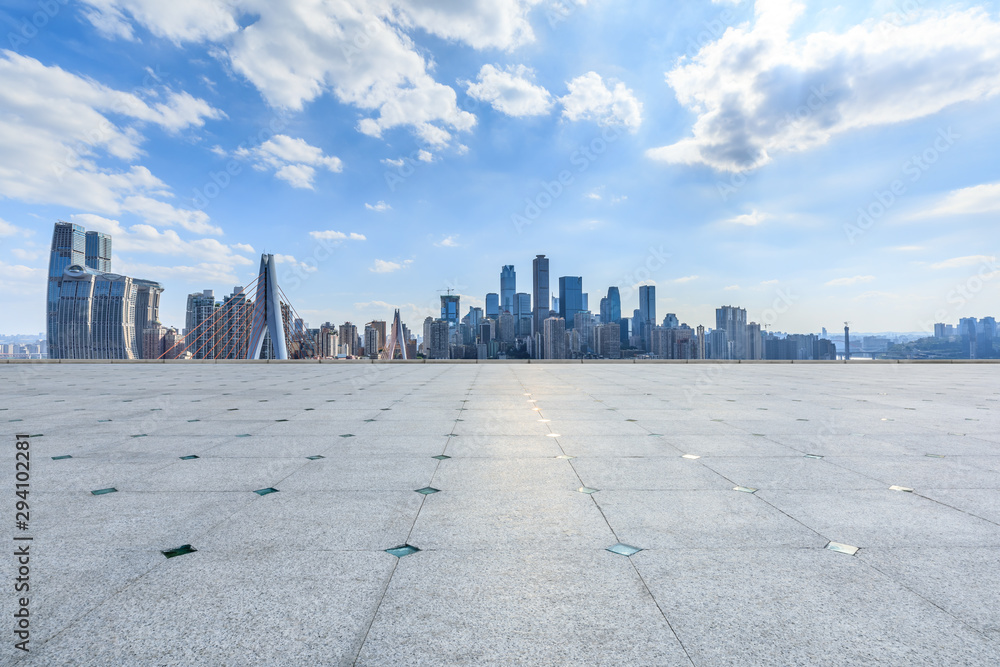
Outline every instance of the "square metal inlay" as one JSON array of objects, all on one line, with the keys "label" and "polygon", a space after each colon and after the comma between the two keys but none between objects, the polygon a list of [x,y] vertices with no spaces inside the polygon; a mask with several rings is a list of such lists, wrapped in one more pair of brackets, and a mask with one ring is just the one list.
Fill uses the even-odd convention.
[{"label": "square metal inlay", "polygon": [[168,558],[171,558],[196,552],[197,550],[193,548],[191,544],[186,544],[173,549],[162,551],[163,555]]},{"label": "square metal inlay", "polygon": [[432,458],[440,461],[447,460],[451,458],[450,456],[445,455],[441,455],[433,456]]},{"label": "square metal inlay", "polygon": [[546,434],[546,437],[561,437],[561,434],[555,433],[549,433],[551,434]]},{"label": "square metal inlay", "polygon": [[893,485],[888,488],[894,491],[906,492],[913,493],[914,489],[907,487]]},{"label": "square metal inlay", "polygon": [[418,493],[424,495],[429,495],[440,492],[440,490],[433,487],[428,486],[414,491]]},{"label": "square metal inlay", "polygon": [[195,455],[185,455],[187,456],[183,456],[179,457],[181,461],[182,460],[192,460],[200,458],[199,456]]},{"label": "square metal inlay", "polygon": [[261,496],[267,495],[278,492],[278,489],[271,487],[260,489],[253,492]]},{"label": "square metal inlay", "polygon": [[804,458],[813,459],[822,459],[825,458],[821,455],[810,454],[806,454],[805,453]]},{"label": "square metal inlay", "polygon": [[133,438],[147,437],[148,434],[142,433],[144,434],[139,434],[131,435],[132,439]]},{"label": "square metal inlay", "polygon": [[696,460],[702,458],[698,455],[689,454],[685,454],[681,456],[683,458],[691,460]]},{"label": "square metal inlay", "polygon": [[568,455],[560,455],[554,458],[557,458],[555,459],[568,460],[576,458],[576,457]]},{"label": "square metal inlay", "polygon": [[586,494],[593,494],[598,492],[600,490],[593,488],[584,486],[577,489],[578,492]]},{"label": "square metal inlay", "polygon": [[944,455],[934,454],[925,454],[925,457],[936,458],[945,458],[945,456]]},{"label": "square metal inlay", "polygon": [[113,487],[108,488],[93,490],[90,492],[94,495],[103,495],[117,492],[117,489]]},{"label": "square metal inlay", "polygon": [[859,551],[859,547],[830,541],[825,548],[829,550],[854,556]]},{"label": "square metal inlay", "polygon": [[347,433],[349,434],[341,434],[339,437],[345,438],[354,437],[354,434]]},{"label": "square metal inlay", "polygon": [[621,543],[618,543],[606,549],[606,550],[616,554],[628,557],[643,550],[637,547]]},{"label": "square metal inlay", "polygon": [[52,457],[51,456],[52,460],[61,460],[73,458],[72,457],[71,455],[61,455]]},{"label": "square metal inlay", "polygon": [[234,437],[241,438],[251,437],[251,435],[249,434],[238,434]]},{"label": "square metal inlay", "polygon": [[324,456],[320,455],[313,455],[315,456],[311,456],[305,457],[309,460],[317,460],[325,458]]},{"label": "square metal inlay", "polygon": [[414,554],[420,551],[420,549],[411,545],[405,544],[389,549],[384,550],[388,553],[399,558]]},{"label": "square metal inlay", "polygon": [[737,486],[732,489],[735,491],[746,493],[753,494],[757,492],[756,488],[747,487],[743,486]]}]

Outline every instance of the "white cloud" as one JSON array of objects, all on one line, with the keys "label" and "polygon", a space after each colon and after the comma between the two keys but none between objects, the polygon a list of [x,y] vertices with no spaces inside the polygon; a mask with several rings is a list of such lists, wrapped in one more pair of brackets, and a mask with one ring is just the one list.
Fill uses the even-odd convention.
[{"label": "white cloud", "polygon": [[418,160],[429,163],[433,161],[433,154],[426,150],[420,149],[417,154]]},{"label": "white cloud", "polygon": [[739,285],[732,285],[724,287],[724,291],[737,291],[741,289]]},{"label": "white cloud", "polygon": [[0,278],[18,281],[28,281],[40,279],[44,273],[42,269],[21,265],[16,265],[8,264],[0,260]]},{"label": "white cloud", "polygon": [[274,256],[276,264],[283,264],[298,268],[305,272],[314,272],[318,270],[318,267],[307,263],[298,261],[293,255],[275,254]]},{"label": "white cloud", "polygon": [[317,166],[335,173],[341,172],[343,168],[342,162],[338,157],[325,155],[321,149],[311,145],[301,138],[294,138],[280,134],[251,149],[242,148],[236,152],[236,156],[253,160],[253,167],[259,170],[274,169],[276,177],[289,183],[294,187],[312,190]]},{"label": "white cloud", "polygon": [[867,22],[842,33],[818,32],[792,39],[790,29],[805,7],[797,0],[758,0],[754,24],[730,28],[716,41],[703,47],[691,60],[685,57],[665,76],[681,105],[698,115],[689,137],[647,152],[650,158],[676,164],[703,164],[718,170],[738,171],[767,165],[781,151],[800,151],[825,144],[835,135],[861,128],[897,123],[929,116],[953,104],[984,99],[1000,92],[1000,24],[984,10],[914,11],[906,22]]},{"label": "white cloud", "polygon": [[405,268],[411,264],[413,260],[406,260],[401,263],[376,259],[373,266],[369,268],[369,271],[376,273],[391,273]]},{"label": "white cloud", "polygon": [[[121,161],[133,162],[141,156],[142,128],[152,124],[172,133],[203,125],[206,119],[223,118],[220,111],[184,92],[178,93],[162,87],[134,93],[122,92],[55,67],[48,67],[34,59],[6,51],[0,52],[0,134],[0,164],[17,166],[0,170],[0,191],[6,197],[32,203],[54,204],[111,215],[133,213],[157,225],[179,225],[196,232],[220,233],[203,211],[179,209],[164,200],[173,197],[167,186],[142,165],[119,166]],[[160,101],[147,103],[146,97]]]},{"label": "white cloud", "polygon": [[457,235],[451,235],[453,236],[448,236],[438,242],[433,244],[437,247],[446,247],[450,248],[455,247],[459,247],[459,243],[457,241]]},{"label": "white cloud", "polygon": [[958,268],[970,266],[983,265],[989,266],[996,264],[996,259],[994,256],[980,255],[973,255],[954,258],[940,262],[931,265],[931,268],[936,270]]},{"label": "white cloud", "polygon": [[915,218],[953,216],[986,213],[1000,212],[1000,183],[979,185],[952,191],[938,204],[929,210],[916,214]]},{"label": "white cloud", "polygon": [[367,239],[364,235],[357,233],[347,233],[331,230],[324,231],[312,231],[308,234],[313,238],[317,240],[337,241],[348,240],[364,241]]},{"label": "white cloud", "polygon": [[533,70],[522,65],[510,66],[503,70],[493,65],[487,64],[482,66],[476,82],[462,82],[467,88],[467,93],[475,99],[490,103],[493,108],[509,116],[518,117],[545,115],[549,113],[553,105],[552,95],[546,89],[531,82],[534,76]]},{"label": "white cloud", "polygon": [[559,99],[563,106],[563,115],[571,121],[584,120],[591,120],[605,126],[623,126],[634,132],[640,128],[642,113],[642,103],[638,101],[633,92],[621,82],[608,81],[615,87],[610,90],[600,75],[592,71],[568,82],[569,94]]},{"label": "white cloud", "polygon": [[696,275],[690,275],[692,276],[687,276],[675,279],[673,282],[681,284],[692,282],[700,277]]},{"label": "white cloud", "polygon": [[392,209],[391,205],[385,202],[380,200],[375,205],[365,202],[365,207],[366,209],[378,212],[384,212]]},{"label": "white cloud", "polygon": [[381,163],[390,166],[398,168],[403,166],[405,162],[403,158],[395,159],[386,158],[381,160]]},{"label": "white cloud", "polygon": [[496,48],[509,50],[534,41],[534,35],[527,16],[531,8],[543,0],[465,0],[460,2],[435,0],[396,0],[394,4],[400,9],[404,18],[404,25],[409,22],[443,38],[462,41],[477,49]]},{"label": "white cloud", "polygon": [[251,254],[256,253],[254,249],[251,245],[242,243],[231,244],[231,247],[242,252],[251,253]]},{"label": "white cloud", "polygon": [[739,215],[724,221],[725,223],[749,226],[755,226],[771,218],[768,214],[759,212],[758,210],[754,209],[750,213]]},{"label": "white cloud", "polygon": [[585,198],[593,200],[598,201],[602,200],[602,195],[595,191],[591,191],[585,195]]},{"label": "white cloud", "polygon": [[42,257],[46,254],[41,251],[35,251],[19,248],[14,248],[10,251],[16,258],[25,261],[33,261]]},{"label": "white cloud", "polygon": [[26,236],[29,234],[28,230],[16,226],[0,218],[0,237],[6,237],[22,235]]},{"label": "white cloud", "polygon": [[852,277],[845,277],[832,280],[825,283],[828,286],[848,286],[861,283],[866,283],[875,280],[875,277],[870,275],[859,275]]},{"label": "white cloud", "polygon": [[780,281],[776,279],[772,279],[772,280],[761,281],[760,285],[765,286],[778,284],[781,282]]}]

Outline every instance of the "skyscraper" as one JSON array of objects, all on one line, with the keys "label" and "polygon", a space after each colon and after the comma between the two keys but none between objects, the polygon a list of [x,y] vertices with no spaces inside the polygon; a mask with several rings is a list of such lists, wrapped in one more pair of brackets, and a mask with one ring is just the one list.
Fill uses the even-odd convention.
[{"label": "skyscraper", "polygon": [[565,320],[561,318],[551,317],[544,321],[543,335],[544,339],[544,359],[567,359],[566,333]]},{"label": "skyscraper", "polygon": [[543,333],[543,321],[548,318],[550,300],[549,279],[549,259],[542,255],[537,255],[533,263],[533,289],[532,302],[534,309],[533,327],[535,333]]},{"label": "skyscraper", "polygon": [[574,318],[576,313],[584,310],[582,284],[582,277],[565,276],[559,278],[559,317],[565,320],[567,329],[572,329],[574,325]]},{"label": "skyscraper", "polygon": [[210,321],[215,311],[216,304],[214,296],[214,290],[204,290],[203,292],[188,294],[184,335],[189,349],[195,359],[203,359],[211,356],[212,342],[216,334],[214,323]]},{"label": "skyscraper", "polygon": [[85,235],[85,262],[87,267],[104,272],[111,272],[111,255],[112,243],[111,236],[104,233],[93,231],[88,231]]},{"label": "skyscraper", "polygon": [[515,307],[516,281],[515,267],[512,265],[505,265],[502,269],[500,277],[500,310],[514,314]]},{"label": "skyscraper", "polygon": [[[651,330],[656,324],[655,286],[651,285],[639,286],[639,334],[644,350],[650,350],[651,336]],[[636,335],[635,326],[635,322],[633,322],[633,335]]]},{"label": "skyscraper", "polygon": [[56,313],[60,297],[60,286],[64,272],[70,266],[85,266],[85,257],[86,241],[85,230],[82,226],[65,222],[56,222],[51,247],[48,280],[47,303],[46,309],[47,317],[47,331],[49,359],[70,358],[61,356],[62,351],[57,342],[60,338]]},{"label": "skyscraper", "polygon": [[747,315],[745,309],[731,306],[724,306],[716,309],[716,329],[721,329],[727,331],[727,339],[731,348],[731,356],[726,358],[742,360],[747,358],[747,348],[748,344],[747,331]]},{"label": "skyscraper", "polygon": [[458,325],[460,317],[459,313],[460,307],[460,295],[445,294],[441,296],[441,315],[440,319],[447,321],[449,324],[449,330],[453,333]]},{"label": "skyscraper", "polygon": [[515,307],[514,315],[516,320],[515,329],[517,337],[526,338],[531,336],[533,317],[531,307],[531,296],[526,293],[516,293],[514,305]]},{"label": "skyscraper", "polygon": [[621,301],[619,289],[616,285],[611,287],[609,287],[607,297],[608,303],[607,307],[608,311],[608,323],[617,323],[622,319],[621,308]]},{"label": "skyscraper", "polygon": [[486,301],[485,316],[489,318],[497,319],[499,314],[499,295],[496,293],[488,293],[486,296]]}]

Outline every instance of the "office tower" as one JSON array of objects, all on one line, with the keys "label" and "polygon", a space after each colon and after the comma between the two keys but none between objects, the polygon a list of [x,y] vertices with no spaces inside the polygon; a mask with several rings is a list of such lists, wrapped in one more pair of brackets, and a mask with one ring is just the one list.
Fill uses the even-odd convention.
[{"label": "office tower", "polygon": [[532,322],[533,318],[531,308],[531,296],[526,293],[517,293],[515,296],[515,308],[514,315],[516,319],[515,328],[517,337],[522,338],[530,337],[532,330]]},{"label": "office tower", "polygon": [[446,294],[440,296],[441,302],[441,319],[449,323],[450,332],[454,332],[459,323],[460,299],[459,295]]},{"label": "office tower", "polygon": [[467,322],[473,331],[477,331],[484,318],[484,312],[482,308],[476,307],[470,307],[469,311],[463,320],[467,320]]},{"label": "office tower", "polygon": [[516,278],[515,267],[512,265],[505,265],[502,269],[500,277],[500,306],[501,312],[507,312],[514,314],[515,305],[514,301],[516,292]]},{"label": "office tower", "polygon": [[428,315],[423,322],[422,335],[422,341],[421,345],[425,357],[429,357],[431,336],[431,326],[434,320]]},{"label": "office tower", "polygon": [[498,324],[498,332],[497,336],[499,341],[509,345],[514,343],[516,336],[516,320],[513,314],[505,311],[500,313]]},{"label": "office tower", "polygon": [[976,338],[978,331],[977,322],[977,318],[973,317],[959,319],[958,335],[961,337],[967,337]]},{"label": "office tower", "polygon": [[[382,337],[382,333],[376,325],[375,321],[365,324],[364,335],[365,338],[364,349],[365,356],[372,358],[377,358],[382,347],[385,341]],[[383,328],[385,323],[382,322]]]},{"label": "office tower", "polygon": [[636,322],[633,322],[633,335],[638,335],[642,348],[648,351],[651,349],[651,330],[656,324],[655,286],[651,285],[645,285],[639,287],[638,331],[636,331]]},{"label": "office tower", "polygon": [[599,320],[600,324],[606,324],[608,321],[608,301],[607,297],[603,297],[600,302],[599,309]]},{"label": "office tower", "polygon": [[111,236],[104,233],[93,231],[87,231],[85,234],[85,265],[89,268],[104,272],[111,272],[111,253],[112,243]]},{"label": "office tower", "polygon": [[679,327],[680,323],[677,317],[674,313],[667,313],[663,321],[662,325],[664,328],[673,329]]},{"label": "office tower", "polygon": [[827,328],[823,327],[822,326],[821,333],[822,338],[828,338]]},{"label": "office tower", "polygon": [[[149,356],[144,352],[145,330],[150,327],[160,327],[159,317],[160,297],[164,290],[163,286],[153,281],[138,279],[133,279],[133,283],[136,289],[136,300],[134,322],[137,344],[135,352],[137,358],[158,358]],[[110,237],[108,237],[108,245],[110,248]],[[107,264],[110,266],[110,259]]]},{"label": "office tower", "polygon": [[62,356],[62,349],[58,342],[60,338],[56,313],[60,297],[60,286],[65,270],[70,266],[85,266],[85,254],[86,244],[85,229],[79,225],[63,222],[56,222],[51,245],[47,292],[46,319],[49,355],[50,359],[71,358]]},{"label": "office tower", "polygon": [[750,322],[747,326],[747,342],[746,359],[753,360],[759,360],[763,359],[763,340],[761,334],[761,328],[759,324],[755,322]]},{"label": "office tower", "polygon": [[433,320],[430,326],[430,334],[429,359],[450,359],[450,337],[451,323],[443,319]]},{"label": "office tower", "polygon": [[218,329],[220,333],[220,339],[216,344],[215,355],[207,355],[225,359],[245,359],[248,352],[253,315],[253,302],[249,301],[242,286],[235,286],[231,295],[224,297],[222,305],[218,315]]},{"label": "office tower", "polygon": [[567,354],[566,335],[565,320],[563,318],[551,317],[544,321],[543,329],[544,359],[567,359]]},{"label": "office tower", "polygon": [[344,349],[345,354],[353,357],[358,356],[358,334],[357,327],[348,321],[339,326],[339,334],[340,344]]},{"label": "office tower", "polygon": [[533,286],[532,303],[534,307],[533,328],[534,333],[543,333],[543,321],[548,318],[550,298],[549,279],[549,259],[542,255],[537,255],[533,262]]},{"label": "office tower", "polygon": [[549,316],[553,316],[553,312],[557,316],[560,310],[560,301],[559,297],[553,296],[552,299],[552,304]]},{"label": "office tower", "polygon": [[620,345],[623,349],[629,347],[630,343],[630,318],[621,318],[618,322],[620,334]]},{"label": "office tower", "polygon": [[729,359],[747,359],[747,323],[746,310],[738,307],[724,306],[716,309],[716,329],[721,329],[727,331],[727,336],[731,349]]},{"label": "office tower", "polygon": [[164,345],[168,329],[158,322],[155,322],[146,327],[142,332],[141,336],[137,335],[137,341],[140,337],[142,341],[141,347],[143,353],[136,358],[147,359],[157,359],[164,355],[167,349]]},{"label": "office tower", "polygon": [[946,338],[946,333],[947,325],[943,323],[934,323],[934,338]]},{"label": "office tower", "polygon": [[850,339],[850,333],[849,326],[845,322],[844,333],[844,356],[845,360],[850,360],[851,356]]},{"label": "office tower", "polygon": [[[581,304],[581,309],[584,310],[589,311],[589,293],[582,293]],[[582,277],[581,280],[582,283]]]},{"label": "office tower", "polygon": [[576,313],[584,310],[583,304],[582,277],[565,276],[559,278],[559,307],[558,309],[559,317],[565,320],[568,329],[573,329],[575,318]]},{"label": "office tower", "polygon": [[622,319],[621,302],[619,288],[615,286],[609,287],[607,296],[608,304],[608,323],[617,323]]},{"label": "office tower", "polygon": [[182,352],[185,346],[185,340],[183,334],[175,328],[169,328],[166,333],[163,340],[163,350],[162,357],[165,359],[176,359]]},{"label": "office tower", "polygon": [[697,351],[697,359],[706,359],[706,344],[705,329],[703,325],[698,325],[696,329]]},{"label": "office tower", "polygon": [[74,264],[67,267],[58,283],[58,297],[53,315],[55,338],[49,341],[50,355],[54,349],[59,359],[135,359],[136,335],[134,323],[136,289],[130,277],[98,271]]},{"label": "office tower", "polygon": [[212,318],[215,312],[216,304],[213,290],[206,290],[202,292],[189,294],[187,300],[186,316],[184,333],[186,342],[193,358],[202,359],[210,357],[216,334],[215,323]]},{"label": "office tower", "polygon": [[499,295],[496,293],[488,293],[486,297],[485,317],[496,319],[499,314]]},{"label": "office tower", "polygon": [[580,351],[585,354],[596,351],[596,342],[594,339],[594,334],[595,324],[593,315],[588,311],[580,311],[574,314],[573,330],[579,333],[580,339]]}]

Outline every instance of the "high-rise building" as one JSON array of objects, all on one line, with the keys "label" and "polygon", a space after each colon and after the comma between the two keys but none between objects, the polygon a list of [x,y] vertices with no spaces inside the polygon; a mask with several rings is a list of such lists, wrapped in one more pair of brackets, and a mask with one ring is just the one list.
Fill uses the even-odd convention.
[{"label": "high-rise building", "polygon": [[505,265],[502,269],[500,277],[500,308],[501,312],[508,312],[515,315],[516,274],[514,265]]},{"label": "high-rise building", "polygon": [[520,338],[526,338],[531,336],[533,317],[531,307],[531,296],[526,293],[517,293],[515,296],[515,306],[514,315],[516,320],[515,327],[515,335]]},{"label": "high-rise building", "polygon": [[[161,327],[159,320],[160,297],[164,289],[160,284],[152,281],[140,279],[133,279],[133,283],[136,289],[135,326],[137,345],[135,352],[137,358],[158,358],[158,356],[149,357],[144,349],[145,339],[144,331],[149,327],[156,328]],[[108,237],[108,245],[110,248],[110,237]],[[110,258],[107,264],[110,268]],[[88,231],[88,242],[90,237]]]},{"label": "high-rise building", "polygon": [[533,262],[533,286],[532,303],[534,307],[533,329],[535,333],[543,334],[543,322],[549,315],[550,294],[549,281],[549,259],[542,255],[537,255]]},{"label": "high-rise building", "polygon": [[696,331],[697,359],[706,359],[706,342],[705,329],[703,325],[697,325]]},{"label": "high-rise building", "polygon": [[662,326],[665,328],[671,329],[678,328],[680,325],[679,319],[677,318],[676,314],[672,313],[667,313],[663,321]]},{"label": "high-rise building", "polygon": [[763,340],[761,334],[761,328],[759,324],[755,322],[750,322],[747,326],[747,338],[746,359],[753,360],[759,360],[763,359]]},{"label": "high-rise building", "polygon": [[608,311],[608,323],[618,323],[622,318],[620,291],[617,286],[609,287],[607,297],[608,303],[607,307]]},{"label": "high-rise building", "polygon": [[600,302],[599,311],[599,320],[600,324],[605,324],[609,321],[608,312],[608,301],[607,297],[603,297]]},{"label": "high-rise building", "polygon": [[708,336],[709,358],[716,360],[725,360],[732,359],[731,347],[731,341],[729,340],[727,330],[718,328],[711,331]]},{"label": "high-rise building", "polygon": [[[639,287],[639,309],[638,313],[639,329],[638,334],[642,343],[642,347],[648,352],[651,348],[651,330],[656,324],[656,310],[655,285],[645,285]],[[633,334],[636,335],[635,328],[635,322],[633,322]]]},{"label": "high-rise building", "polygon": [[496,319],[499,314],[499,295],[496,293],[488,293],[486,296],[486,301],[485,316],[491,318]]},{"label": "high-rise building", "polygon": [[620,325],[617,323],[606,323],[595,328],[595,332],[596,340],[594,349],[596,354],[606,359],[618,359],[621,355],[621,346]]},{"label": "high-rise building", "polygon": [[934,323],[934,338],[945,338],[946,336],[947,325],[944,323]]},{"label": "high-rise building", "polygon": [[559,317],[565,320],[567,328],[572,329],[574,325],[576,313],[584,310],[582,284],[582,277],[566,276],[559,278],[559,307],[558,309]]},{"label": "high-rise building", "polygon": [[85,234],[85,263],[87,267],[103,272],[111,272],[111,260],[112,240],[110,235],[104,233],[93,231],[87,231]]},{"label": "high-rise building", "polygon": [[441,296],[441,315],[440,319],[444,320],[448,322],[450,331],[454,332],[459,323],[460,315],[460,295],[445,294]]},{"label": "high-rise building", "polygon": [[429,359],[450,359],[450,330],[451,324],[446,320],[443,319],[433,320],[430,326],[430,344],[428,348]]},{"label": "high-rise building", "polygon": [[51,246],[48,279],[46,316],[49,359],[70,358],[62,356],[62,349],[59,344],[60,336],[56,312],[60,301],[60,286],[65,270],[71,266],[85,267],[86,233],[83,226],[60,221],[55,224]]},{"label": "high-rise building", "polygon": [[747,359],[747,347],[748,343],[747,334],[747,317],[745,309],[731,306],[724,306],[716,309],[716,329],[721,329],[727,331],[727,336],[731,349],[729,359]]},{"label": "high-rise building", "polygon": [[193,358],[202,359],[210,357],[216,334],[215,322],[212,318],[215,313],[216,303],[213,290],[206,289],[202,292],[189,294],[187,300],[186,316],[184,333],[186,342]]},{"label": "high-rise building", "polygon": [[221,308],[218,312],[218,330],[221,338],[216,344],[216,354],[211,356],[223,359],[245,359],[248,352],[252,324],[254,303],[247,299],[243,286],[235,286],[231,295],[224,297]]},{"label": "high-rise building", "polygon": [[75,264],[67,267],[58,283],[59,293],[54,312],[54,324],[55,338],[49,341],[50,356],[54,351],[59,359],[134,359],[136,346],[135,313],[136,288],[131,277],[99,271]]},{"label": "high-rise building", "polygon": [[364,355],[370,358],[378,358],[379,353],[385,342],[383,335],[385,322],[380,322],[382,327],[377,326],[379,323],[374,321],[366,324],[364,331]]},{"label": "high-rise building", "polygon": [[516,320],[513,314],[505,311],[500,313],[498,324],[498,341],[509,345],[514,343],[516,336]]},{"label": "high-rise building", "polygon": [[543,331],[544,359],[567,359],[567,350],[565,320],[562,318],[551,317],[544,320]]},{"label": "high-rise building", "polygon": [[339,336],[340,344],[344,350],[344,354],[354,357],[358,356],[359,352],[358,337],[358,333],[357,326],[348,321],[339,326]]}]

